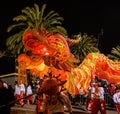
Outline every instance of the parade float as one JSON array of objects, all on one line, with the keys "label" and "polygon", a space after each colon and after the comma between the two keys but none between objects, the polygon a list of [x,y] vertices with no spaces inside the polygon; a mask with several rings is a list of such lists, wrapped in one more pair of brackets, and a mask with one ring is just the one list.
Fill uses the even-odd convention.
[{"label": "parade float", "polygon": [[[89,53],[84,59],[82,63],[77,66],[75,64],[79,62],[70,51],[69,46],[73,43],[79,42],[81,38],[79,38],[75,40],[71,40],[62,36],[61,34],[52,34],[45,31],[38,31],[35,29],[29,29],[24,32],[23,37],[23,43],[26,50],[26,53],[18,56],[18,82],[23,79],[26,84],[27,82],[27,77],[26,70],[28,69],[30,70],[30,74],[36,77],[39,77],[44,79],[44,77],[49,75],[50,72],[51,74],[52,75],[48,77],[51,79],[56,78],[58,83],[62,83],[62,87],[64,85],[68,92],[74,95],[79,93],[80,87],[82,92],[85,92],[88,87],[89,87],[90,83],[91,80],[96,76],[101,79],[105,79],[109,82],[113,82],[117,84],[120,84],[120,62],[115,62],[109,59],[104,54],[98,53]],[[47,81],[48,86],[50,84],[54,86],[54,81],[49,80],[49,84]],[[47,84],[45,88],[47,89]]]}]

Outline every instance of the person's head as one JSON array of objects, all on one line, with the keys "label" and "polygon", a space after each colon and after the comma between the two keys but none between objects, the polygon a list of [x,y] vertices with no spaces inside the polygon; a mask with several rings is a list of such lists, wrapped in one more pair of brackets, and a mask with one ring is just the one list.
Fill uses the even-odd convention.
[{"label": "person's head", "polygon": [[102,80],[98,80],[97,83],[99,87],[103,87],[104,85],[102,82]]},{"label": "person's head", "polygon": [[17,80],[16,82],[15,80],[15,85],[18,84]]},{"label": "person's head", "polygon": [[57,99],[57,95],[52,95],[51,98],[51,102],[55,102]]},{"label": "person's head", "polygon": [[95,82],[91,82],[90,85],[92,88],[96,83]]},{"label": "person's head", "polygon": [[35,80],[32,80],[31,83],[35,83]]},{"label": "person's head", "polygon": [[96,83],[99,79],[97,75],[95,77],[95,81]]},{"label": "person's head", "polygon": [[115,84],[113,83],[111,83],[111,86],[115,86]]},{"label": "person's head", "polygon": [[39,84],[40,85],[42,85],[43,79],[40,79]]},{"label": "person's head", "polygon": [[52,96],[46,95],[47,102],[48,101],[52,103],[55,103],[57,100],[58,96],[56,95],[50,95]]},{"label": "person's head", "polygon": [[24,81],[20,80],[20,84],[23,84],[23,82]]}]

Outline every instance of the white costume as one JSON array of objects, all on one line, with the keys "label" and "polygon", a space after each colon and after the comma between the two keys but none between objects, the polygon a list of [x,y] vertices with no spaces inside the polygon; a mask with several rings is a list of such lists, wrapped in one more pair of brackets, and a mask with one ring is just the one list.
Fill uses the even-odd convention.
[{"label": "white costume", "polygon": [[104,88],[103,87],[99,87],[99,91],[98,95],[100,99],[104,99]]},{"label": "white costume", "polygon": [[20,87],[17,85],[15,85],[15,88],[14,95],[20,95]]},{"label": "white costume", "polygon": [[25,94],[25,85],[24,84],[20,84],[19,86],[20,88],[20,92],[24,92]]},{"label": "white costume", "polygon": [[104,88],[102,87],[97,87],[97,85],[96,85],[92,92],[93,92],[93,96],[91,108],[91,114],[98,114],[99,110],[101,113],[102,114],[106,114],[106,106],[104,98]]},{"label": "white costume", "polygon": [[120,92],[116,92],[113,96],[113,100],[116,105],[116,109],[118,113],[119,114],[120,114]]},{"label": "white costume", "polygon": [[100,98],[98,99],[104,99],[104,88],[102,87],[98,87],[99,91],[97,94],[95,94],[95,88],[93,87],[91,87],[91,98],[92,100],[95,96],[96,95]]},{"label": "white costume", "polygon": [[116,93],[113,95],[113,98],[114,102],[119,104],[120,102],[120,92]]},{"label": "white costume", "polygon": [[20,96],[21,100],[19,101],[21,106],[24,106],[24,100],[23,100],[25,93],[25,86],[22,82],[19,86],[20,88]]},{"label": "white costume", "polygon": [[8,89],[8,87],[7,82],[6,84],[4,81],[3,86]]},{"label": "white costume", "polygon": [[27,96],[31,94],[32,94],[32,90],[30,84],[27,88],[26,94]]}]

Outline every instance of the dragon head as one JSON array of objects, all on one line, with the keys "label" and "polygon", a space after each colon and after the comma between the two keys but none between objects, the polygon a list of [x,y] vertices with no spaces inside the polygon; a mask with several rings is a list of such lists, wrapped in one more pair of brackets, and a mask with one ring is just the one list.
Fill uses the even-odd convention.
[{"label": "dragon head", "polygon": [[23,43],[27,51],[30,51],[32,56],[44,56],[49,55],[50,56],[56,51],[54,49],[49,46],[46,40],[46,37],[48,36],[44,36],[46,35],[41,32],[36,31],[38,30],[32,29],[28,29],[30,30],[26,30],[23,36]]}]

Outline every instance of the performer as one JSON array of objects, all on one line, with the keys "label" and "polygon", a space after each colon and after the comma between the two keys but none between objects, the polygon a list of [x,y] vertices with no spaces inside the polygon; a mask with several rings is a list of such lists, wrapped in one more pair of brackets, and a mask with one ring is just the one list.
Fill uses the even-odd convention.
[{"label": "performer", "polygon": [[104,98],[104,89],[101,84],[101,81],[100,81],[96,83],[94,87],[94,90],[92,94],[94,94],[92,101],[93,105],[92,107],[91,114],[98,114],[99,110],[101,113],[102,114],[106,114],[106,106]]},{"label": "performer", "polygon": [[33,103],[32,94],[33,94],[32,89],[30,84],[28,84],[26,92],[27,97],[28,95],[27,99],[27,103],[29,106],[29,104]]},{"label": "performer", "polygon": [[47,99],[45,98],[45,94],[44,94],[40,92],[38,93],[37,94],[37,98],[36,111],[37,114],[50,114],[48,112],[47,103]]},{"label": "performer", "polygon": [[44,100],[43,104],[46,104],[43,106],[47,106],[43,109],[45,109],[45,111],[48,111],[44,114],[64,114],[65,108],[66,105],[66,109],[67,107],[69,113],[72,114],[72,106],[70,101],[68,97],[68,96],[61,92],[65,90],[63,87],[63,83],[64,84],[67,82],[65,81],[60,81],[62,80],[58,79],[57,75],[56,77],[53,77],[51,72],[50,72],[48,77],[45,78],[42,83],[40,89],[41,92],[45,94],[45,97],[46,101]]},{"label": "performer", "polygon": [[94,86],[96,83],[91,81],[90,85],[87,90],[86,93],[87,94],[86,101],[86,109],[90,111],[91,111],[92,107],[92,102],[93,104],[92,100],[94,96],[94,94],[93,94],[95,90],[93,89],[95,89]]},{"label": "performer", "polygon": [[66,105],[66,109],[67,108],[69,113],[72,114],[72,106],[70,101],[68,97],[64,94],[61,94],[61,93],[57,95],[52,95],[50,99],[49,106],[48,104],[49,109],[49,113],[52,114],[64,114],[65,107]]},{"label": "performer", "polygon": [[116,109],[118,113],[119,114],[120,114],[120,88],[116,88],[116,93],[114,93],[113,98],[114,104],[115,102]]},{"label": "performer", "polygon": [[20,100],[19,101],[22,108],[24,105],[24,100],[23,100],[25,93],[25,86],[22,81],[21,79],[20,83],[19,88],[20,86]]},{"label": "performer", "polygon": [[14,94],[15,98],[17,101],[18,102],[19,102],[20,96],[20,89],[19,85],[17,81],[15,81],[15,89]]},{"label": "performer", "polygon": [[[36,103],[36,113],[39,114],[49,114],[48,112],[48,108],[47,105],[48,107],[47,102],[46,96],[42,91],[41,93],[41,88],[39,88],[41,87],[42,83],[41,81],[40,86],[40,87],[38,88],[37,87],[36,94],[37,94],[36,97],[37,102]],[[48,101],[49,101],[49,100],[48,99]]]}]

